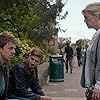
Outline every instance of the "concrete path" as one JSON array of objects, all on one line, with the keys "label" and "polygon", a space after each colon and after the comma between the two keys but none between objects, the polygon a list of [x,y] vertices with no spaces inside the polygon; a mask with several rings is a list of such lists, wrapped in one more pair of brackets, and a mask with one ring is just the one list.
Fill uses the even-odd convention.
[{"label": "concrete path", "polygon": [[83,66],[79,67],[78,68],[77,62],[75,57],[74,62],[75,64],[73,65],[75,65],[73,69],[73,73],[71,75],[69,72],[67,73],[64,72],[64,82],[48,82],[44,87],[45,94],[52,97],[53,99],[54,100],[86,100],[84,95],[85,89],[81,88],[80,83],[80,79],[82,67]]}]

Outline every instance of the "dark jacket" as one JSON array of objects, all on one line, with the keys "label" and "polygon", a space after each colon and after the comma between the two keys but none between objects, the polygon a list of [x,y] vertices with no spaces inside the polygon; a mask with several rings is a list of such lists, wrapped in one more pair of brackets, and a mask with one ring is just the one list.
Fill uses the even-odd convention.
[{"label": "dark jacket", "polygon": [[67,58],[73,57],[73,51],[72,47],[68,46],[66,47],[65,48],[65,53],[67,54],[66,57]]},{"label": "dark jacket", "polygon": [[79,57],[80,59],[81,55],[81,48],[79,47],[76,48],[77,57]]},{"label": "dark jacket", "polygon": [[1,77],[3,76],[4,78],[5,84],[5,88],[3,93],[1,97],[0,95],[0,100],[7,100],[7,95],[8,83],[8,76],[9,78],[8,74],[9,70],[8,72],[8,66],[5,64],[1,65],[0,63],[0,83],[2,83],[2,81],[3,81]]},{"label": "dark jacket", "polygon": [[[8,94],[9,96],[13,94],[17,96],[22,97],[28,98],[32,100],[40,100],[40,95],[42,95],[43,97],[44,93],[41,89],[40,85],[39,84],[38,74],[37,70],[38,71],[36,67],[31,73],[29,73],[28,68],[26,61],[22,61],[22,62],[17,63],[14,68],[10,73],[11,73],[9,86]],[[32,91],[27,90],[30,88]]]}]

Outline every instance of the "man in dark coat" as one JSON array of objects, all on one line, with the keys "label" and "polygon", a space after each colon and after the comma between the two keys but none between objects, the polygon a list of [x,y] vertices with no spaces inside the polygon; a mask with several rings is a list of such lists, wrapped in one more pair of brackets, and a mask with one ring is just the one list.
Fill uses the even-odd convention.
[{"label": "man in dark coat", "polygon": [[17,97],[20,98],[18,97],[23,97],[27,98],[31,100],[50,100],[52,99],[48,96],[45,96],[44,92],[43,92],[41,87],[39,83],[38,74],[38,70],[37,68],[43,58],[43,56],[44,56],[42,51],[40,49],[36,48],[35,49],[34,48],[28,58],[24,61],[21,61],[17,63],[14,67],[14,68],[11,72],[10,82],[9,86],[9,90],[8,92],[9,98]]},{"label": "man in dark coat", "polygon": [[8,80],[9,73],[8,62],[11,60],[15,53],[16,43],[16,41],[14,37],[10,35],[6,34],[2,34],[1,36],[0,34],[0,100],[9,100],[7,98]]},{"label": "man in dark coat", "polygon": [[65,63],[66,67],[66,74],[68,71],[68,64],[70,67],[70,72],[72,75],[72,68],[73,70],[72,66],[73,67],[72,63],[73,57],[73,50],[71,46],[70,47],[68,42],[67,45],[67,47],[65,47],[65,55],[66,59]]},{"label": "man in dark coat", "polygon": [[81,53],[81,47],[78,46],[76,49],[76,52],[78,64],[79,68],[82,64],[81,59],[82,54]]}]

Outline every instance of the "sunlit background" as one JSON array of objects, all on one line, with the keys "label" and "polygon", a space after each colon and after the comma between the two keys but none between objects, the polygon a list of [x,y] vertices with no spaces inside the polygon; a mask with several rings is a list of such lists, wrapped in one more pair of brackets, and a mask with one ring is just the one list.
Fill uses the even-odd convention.
[{"label": "sunlit background", "polygon": [[66,2],[65,6],[64,6],[62,14],[66,12],[64,11],[68,11],[68,14],[66,18],[62,20],[57,19],[57,20],[59,23],[57,27],[58,27],[60,26],[62,30],[59,31],[58,36],[58,37],[71,38],[71,42],[74,43],[79,39],[91,39],[93,35],[95,32],[96,31],[92,29],[88,29],[85,23],[84,22],[84,18],[82,14],[81,13],[81,12],[85,7],[87,4],[94,2],[100,2],[100,0],[77,0],[77,2],[74,0],[67,0],[67,3],[66,0],[63,0],[63,2]]}]

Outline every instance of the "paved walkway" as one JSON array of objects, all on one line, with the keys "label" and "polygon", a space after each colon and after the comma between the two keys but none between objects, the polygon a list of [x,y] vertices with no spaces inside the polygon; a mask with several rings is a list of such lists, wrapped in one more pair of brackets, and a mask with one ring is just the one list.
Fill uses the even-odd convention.
[{"label": "paved walkway", "polygon": [[50,82],[44,86],[44,90],[46,94],[47,95],[52,97],[53,99],[54,100],[85,100],[84,93],[85,91],[82,87],[81,89],[80,83],[80,79],[82,67],[78,67],[76,61],[77,60],[73,60],[75,61],[75,66],[73,70],[73,72],[71,75],[68,71],[68,73],[64,73],[64,82]]}]

